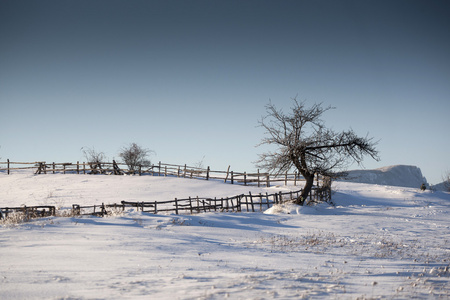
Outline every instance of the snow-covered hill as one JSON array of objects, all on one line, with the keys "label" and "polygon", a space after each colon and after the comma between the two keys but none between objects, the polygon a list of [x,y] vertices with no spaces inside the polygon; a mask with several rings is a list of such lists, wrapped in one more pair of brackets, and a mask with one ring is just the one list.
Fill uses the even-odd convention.
[{"label": "snow-covered hill", "polygon": [[433,184],[433,189],[439,191],[449,191],[450,183],[448,181],[444,181],[438,184],[434,185]]},{"label": "snow-covered hill", "polygon": [[428,185],[426,178],[422,174],[421,169],[415,166],[403,165],[393,165],[371,170],[354,170],[348,171],[348,176],[343,180],[346,181],[360,183],[364,183],[384,185],[406,187],[419,188],[424,183]]},{"label": "snow-covered hill", "polygon": [[[448,299],[450,295],[450,220],[450,194],[402,187],[343,182],[333,182],[333,206],[326,204],[309,207],[288,206],[271,209],[263,213],[204,213],[193,215],[171,215],[143,213],[130,209],[119,215],[102,218],[96,217],[52,217],[15,225],[0,222],[0,299],[278,299]],[[0,205],[43,204],[70,207],[72,203],[86,204],[115,203],[127,198],[137,201],[162,200],[191,196],[229,196],[248,191],[249,187],[206,181],[178,178],[144,176],[64,175],[0,174]],[[252,187],[252,193],[298,189],[292,185],[267,188]]]}]

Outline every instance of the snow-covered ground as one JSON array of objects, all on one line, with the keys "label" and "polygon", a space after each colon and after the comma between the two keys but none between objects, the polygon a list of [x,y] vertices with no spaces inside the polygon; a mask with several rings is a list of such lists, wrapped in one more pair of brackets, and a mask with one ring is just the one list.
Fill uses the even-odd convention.
[{"label": "snow-covered ground", "polygon": [[[5,223],[0,226],[0,299],[220,299],[228,297],[232,299],[326,299],[386,298],[391,299],[408,299],[412,298],[445,299],[450,298],[450,195],[442,192],[421,191],[417,188],[408,188],[336,181],[333,186],[335,206],[324,204],[313,207],[274,207],[264,213],[204,213],[193,215],[156,215],[128,210],[124,214],[104,218],[92,217],[72,218],[54,217],[35,220],[17,225]],[[294,186],[265,188],[238,186],[211,181],[145,176],[38,175],[15,173],[8,175],[0,174],[0,207],[44,204],[67,208],[74,204],[86,205],[118,202],[122,200],[139,201],[168,200],[190,196],[211,197],[231,196],[252,191],[252,193],[296,189]]]}]

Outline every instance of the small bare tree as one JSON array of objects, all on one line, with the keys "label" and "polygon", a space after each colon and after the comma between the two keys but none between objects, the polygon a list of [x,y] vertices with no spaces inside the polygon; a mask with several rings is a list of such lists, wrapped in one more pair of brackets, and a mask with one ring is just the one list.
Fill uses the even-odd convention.
[{"label": "small bare tree", "polygon": [[147,157],[152,153],[154,153],[154,151],[147,149],[143,148],[135,143],[131,143],[130,145],[121,149],[119,156],[123,159],[124,163],[128,166],[129,171],[134,173],[140,169],[138,168],[147,167],[151,167],[151,162]]},{"label": "small bare tree", "polygon": [[200,169],[204,169],[204,162],[205,156],[203,156],[202,159],[197,162],[193,164],[194,167]]},{"label": "small bare tree", "polygon": [[93,148],[83,148],[85,147],[81,148],[81,149],[85,158],[91,169],[91,173],[94,174],[101,173],[102,171],[102,162],[105,162],[106,158],[105,154],[103,152],[99,152],[97,151]]},{"label": "small bare tree", "polygon": [[307,108],[304,102],[299,102],[293,97],[294,103],[290,114],[286,114],[279,110],[270,102],[266,107],[267,115],[261,119],[259,123],[266,131],[266,136],[259,145],[274,145],[279,148],[275,151],[269,151],[260,155],[257,166],[270,172],[278,174],[288,171],[294,166],[307,181],[300,196],[294,203],[302,205],[312,189],[315,174],[334,177],[338,172],[342,171],[352,162],[361,163],[364,156],[368,155],[378,161],[378,152],[375,147],[377,143],[371,138],[357,136],[352,130],[337,132],[325,127],[321,117],[323,113],[334,108],[329,106],[324,108],[321,104],[315,104]]}]

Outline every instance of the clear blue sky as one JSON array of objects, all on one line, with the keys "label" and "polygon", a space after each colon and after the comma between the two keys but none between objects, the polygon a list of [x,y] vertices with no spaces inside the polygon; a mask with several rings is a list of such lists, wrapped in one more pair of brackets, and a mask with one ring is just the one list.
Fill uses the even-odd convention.
[{"label": "clear blue sky", "polygon": [[379,141],[380,163],[367,159],[364,164],[367,169],[397,164],[406,164],[419,166],[430,183],[437,183],[450,167],[450,1],[101,1],[40,1],[0,0],[0,156],[2,160],[64,162],[83,161],[82,147],[90,147],[103,152],[111,159],[116,158],[120,148],[132,142],[156,151],[151,160],[178,164],[202,162],[217,170],[224,170],[229,164],[236,171],[255,171],[254,162],[263,148],[255,148],[265,133],[257,125],[270,99],[277,106],[286,110],[291,106],[291,97],[337,107],[323,116],[326,124],[337,130],[352,128],[360,135],[369,134]]}]

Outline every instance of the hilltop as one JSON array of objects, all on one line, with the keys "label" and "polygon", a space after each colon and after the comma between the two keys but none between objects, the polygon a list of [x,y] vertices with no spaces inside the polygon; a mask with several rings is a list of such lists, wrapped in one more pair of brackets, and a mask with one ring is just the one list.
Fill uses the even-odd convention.
[{"label": "hilltop", "polygon": [[424,182],[428,187],[428,183],[426,179],[419,168],[415,166],[405,165],[395,165],[391,166],[388,166],[376,169],[366,170],[352,170],[347,172],[348,174],[344,180],[349,182],[364,183],[383,185],[404,187],[419,188]]}]

